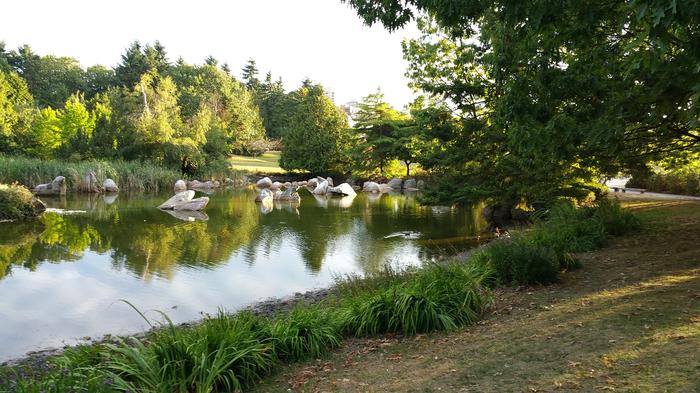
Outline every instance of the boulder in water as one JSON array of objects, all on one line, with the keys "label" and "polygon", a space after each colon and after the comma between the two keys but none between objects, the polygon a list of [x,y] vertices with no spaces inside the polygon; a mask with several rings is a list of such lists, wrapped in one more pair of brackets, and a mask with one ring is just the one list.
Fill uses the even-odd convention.
[{"label": "boulder in water", "polygon": [[191,200],[194,198],[195,192],[196,191],[188,190],[176,194],[160,205],[158,208],[163,209],[174,209],[175,206]]},{"label": "boulder in water", "polygon": [[103,184],[103,188],[105,192],[110,193],[115,193],[119,191],[119,189],[117,185],[113,180],[108,178],[104,180]]},{"label": "boulder in water", "polygon": [[274,199],[274,195],[272,191],[267,188],[263,188],[255,199],[255,202],[259,202],[266,203],[267,201],[271,201],[270,202]]},{"label": "boulder in water", "polygon": [[95,173],[93,171],[89,171],[83,178],[83,184],[81,184],[80,191],[91,193],[99,193],[100,191]]},{"label": "boulder in water", "polygon": [[387,185],[393,189],[396,190],[401,190],[403,187],[403,180],[399,178],[394,178],[390,180]]},{"label": "boulder in water", "polygon": [[65,177],[61,176],[57,176],[51,183],[38,185],[32,190],[34,194],[41,195],[66,195],[66,190]]},{"label": "boulder in water", "polygon": [[187,190],[187,185],[184,180],[177,180],[174,185],[174,191],[175,193],[179,193]]},{"label": "boulder in water", "polygon": [[174,206],[172,210],[179,211],[196,211],[203,210],[209,202],[209,197],[200,197],[194,199],[188,200]]},{"label": "boulder in water", "polygon": [[328,182],[325,180],[324,180],[320,183],[319,183],[313,191],[313,194],[318,195],[325,195],[329,186],[328,187]]},{"label": "boulder in water", "polygon": [[275,190],[280,190],[282,187],[282,183],[275,181],[275,183],[274,181],[270,187],[270,189],[274,191]]},{"label": "boulder in water", "polygon": [[356,196],[356,193],[352,186],[351,186],[347,183],[343,183],[336,187],[329,187],[328,189],[328,193],[330,194],[344,196]]},{"label": "boulder in water", "polygon": [[256,182],[256,187],[259,188],[263,189],[270,188],[272,185],[273,184],[270,178],[268,177],[264,177]]},{"label": "boulder in water", "polygon": [[372,181],[368,181],[363,184],[363,191],[366,192],[376,193],[380,192],[380,188],[378,183]]},{"label": "boulder in water", "polygon": [[409,179],[405,180],[403,185],[404,189],[416,189],[417,187],[417,183],[416,179]]}]

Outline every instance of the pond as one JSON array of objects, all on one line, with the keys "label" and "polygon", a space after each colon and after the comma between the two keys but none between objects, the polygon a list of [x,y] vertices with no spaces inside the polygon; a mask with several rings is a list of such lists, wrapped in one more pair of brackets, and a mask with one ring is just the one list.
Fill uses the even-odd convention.
[{"label": "pond", "polygon": [[50,208],[66,210],[60,213],[47,212],[35,223],[0,223],[0,361],[20,356],[30,351],[76,343],[109,334],[131,334],[148,328],[140,316],[120,299],[126,299],[152,318],[158,317],[154,310],[164,311],[176,323],[199,319],[203,313],[215,313],[219,307],[231,311],[270,297],[281,297],[330,285],[336,277],[348,274],[363,274],[380,269],[387,263],[402,265],[419,264],[438,255],[474,247],[480,241],[474,237],[486,227],[477,208],[444,208],[421,206],[414,195],[359,195],[353,199],[317,197],[303,191],[300,205],[278,204],[269,212],[254,203],[255,190],[230,190],[213,193],[204,214],[181,217],[154,208],[170,195],[105,196],[72,194],[62,198],[44,198]]}]

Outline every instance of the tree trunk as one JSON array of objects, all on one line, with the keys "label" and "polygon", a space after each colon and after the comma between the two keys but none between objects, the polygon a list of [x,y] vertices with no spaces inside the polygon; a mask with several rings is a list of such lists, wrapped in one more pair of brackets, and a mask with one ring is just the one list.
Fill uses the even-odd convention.
[{"label": "tree trunk", "polygon": [[411,162],[406,162],[405,160],[406,168],[406,177],[408,178],[410,175],[410,168]]}]

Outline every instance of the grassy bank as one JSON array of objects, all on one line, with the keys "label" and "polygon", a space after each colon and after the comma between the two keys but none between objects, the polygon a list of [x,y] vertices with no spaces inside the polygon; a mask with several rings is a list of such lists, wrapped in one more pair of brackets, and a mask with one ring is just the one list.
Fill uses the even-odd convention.
[{"label": "grassy bank", "polygon": [[77,190],[84,180],[85,175],[91,171],[95,173],[99,185],[106,178],[112,178],[123,191],[148,191],[171,190],[175,181],[183,177],[178,171],[168,169],[145,162],[109,161],[87,161],[73,162],[57,160],[43,160],[25,157],[0,155],[0,183],[7,183],[17,182],[30,188],[42,183],[50,183],[56,176],[65,176],[69,190]]},{"label": "grassy bank", "polygon": [[249,388],[282,365],[319,357],[349,340],[392,334],[411,336],[439,331],[455,331],[478,322],[492,305],[492,290],[502,285],[557,281],[561,271],[572,267],[574,259],[569,253],[577,250],[602,246],[611,235],[619,233],[618,225],[636,226],[634,219],[615,203],[605,203],[598,207],[582,209],[562,205],[550,213],[550,222],[537,224],[532,230],[512,240],[498,242],[471,257],[469,261],[457,261],[442,265],[428,265],[421,269],[402,271],[390,270],[364,278],[348,278],[336,284],[336,295],[317,305],[297,308],[290,313],[267,318],[245,313],[234,315],[219,314],[191,328],[177,328],[168,323],[144,339],[131,338],[110,343],[73,349],[52,360],[48,371],[18,368],[2,370],[6,382],[3,388],[18,392],[102,391],[163,392],[197,392],[228,391]]},{"label": "grassy bank", "polygon": [[385,335],[374,338],[348,340],[328,357],[284,367],[272,378],[267,379],[256,391],[333,392],[581,392],[610,391],[630,393],[653,392],[700,392],[700,371],[698,360],[700,349],[700,251],[700,203],[691,201],[656,201],[644,199],[625,202],[642,223],[642,228],[633,235],[607,240],[608,246],[602,249],[574,254],[582,268],[561,273],[558,284],[548,286],[502,287],[494,290],[494,305],[478,324],[451,332],[415,336]]},{"label": "grassy bank", "polygon": [[14,184],[8,185],[0,183],[0,221],[5,220],[20,220],[35,217],[40,213],[40,210],[34,201],[33,195],[29,190],[22,186]]}]

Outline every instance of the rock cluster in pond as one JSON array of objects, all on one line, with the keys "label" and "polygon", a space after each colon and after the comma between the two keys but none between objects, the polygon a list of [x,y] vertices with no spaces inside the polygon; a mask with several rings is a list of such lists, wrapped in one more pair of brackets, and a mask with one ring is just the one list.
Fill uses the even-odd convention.
[{"label": "rock cluster in pond", "polygon": [[197,180],[192,180],[188,182],[187,183],[187,189],[208,190],[214,189],[220,187],[220,182],[216,180],[212,180],[204,182],[201,182]]},{"label": "rock cluster in pond", "polygon": [[209,202],[209,198],[207,197],[194,198],[195,191],[191,190],[187,190],[176,194],[157,207],[164,210],[187,211],[198,211],[204,209]]},{"label": "rock cluster in pond", "polygon": [[58,176],[50,183],[37,185],[32,191],[34,194],[41,195],[65,195],[67,189],[65,180],[66,180],[64,176]]},{"label": "rock cluster in pond", "polygon": [[388,183],[382,184],[371,181],[364,182],[362,188],[362,192],[375,193],[384,193],[394,191],[399,191],[403,190],[408,191],[416,191],[425,186],[423,180],[410,179],[404,180],[397,178],[393,178]]}]

